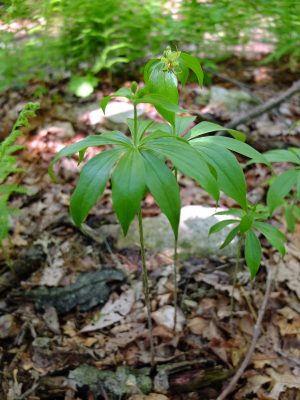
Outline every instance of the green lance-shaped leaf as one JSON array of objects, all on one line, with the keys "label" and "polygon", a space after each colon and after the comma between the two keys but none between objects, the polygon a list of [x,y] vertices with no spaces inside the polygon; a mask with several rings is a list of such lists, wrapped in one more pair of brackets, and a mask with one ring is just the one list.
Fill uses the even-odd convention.
[{"label": "green lance-shaped leaf", "polygon": [[76,188],[71,197],[70,206],[70,210],[72,218],[76,226],[80,226],[87,216],[89,212],[103,192],[108,181],[111,170],[121,155],[125,151],[122,147],[121,149],[108,150],[95,156],[85,164],[81,172]]},{"label": "green lance-shaped leaf", "polygon": [[189,75],[189,69],[186,64],[183,60],[179,58],[178,61],[178,66],[176,70],[176,76],[183,86],[185,85],[188,79]]},{"label": "green lance-shaped leaf", "polygon": [[184,174],[194,179],[217,201],[219,197],[219,191],[217,181],[204,159],[197,152],[187,141],[177,136],[171,135],[164,133],[158,133],[148,136],[143,142],[143,146],[165,156],[167,158],[171,160],[176,168]]},{"label": "green lance-shaped leaf", "polygon": [[250,230],[245,233],[245,255],[246,263],[250,271],[251,276],[253,279],[256,275],[259,268],[261,262],[262,252],[261,246],[260,242],[255,233],[251,230]]},{"label": "green lance-shaped leaf", "polygon": [[146,174],[146,185],[163,213],[167,216],[173,230],[176,239],[178,236],[178,231],[181,205],[180,202],[179,187],[174,175],[161,159],[157,157],[150,151],[143,150],[141,153],[144,159],[145,170]]},{"label": "green lance-shaped leaf", "polygon": [[300,165],[300,159],[294,152],[290,150],[277,149],[275,150],[271,150],[263,154],[266,159],[270,162],[285,162],[294,163]]},{"label": "green lance-shaped leaf", "polygon": [[236,208],[232,208],[229,210],[216,212],[215,215],[222,215],[235,216],[241,218],[245,215],[245,211],[241,209]]},{"label": "green lance-shaped leaf", "polygon": [[216,169],[218,177],[217,178],[220,189],[229,196],[233,198],[243,209],[247,209],[246,190],[246,181],[242,170],[236,158],[226,149],[217,145],[212,146],[206,143],[198,142],[193,145],[205,159],[209,163]]},{"label": "green lance-shaped leaf", "polygon": [[236,223],[240,222],[239,221],[234,219],[229,219],[227,220],[223,220],[218,222],[211,227],[209,231],[209,235],[213,234],[214,233],[218,232],[222,230],[229,225]]},{"label": "green lance-shaped leaf", "polygon": [[203,84],[203,78],[204,76],[202,68],[200,63],[198,59],[194,57],[189,54],[182,52],[181,51],[179,59],[181,59],[186,65],[186,66],[194,72],[198,80],[200,86],[204,85]]},{"label": "green lance-shaped leaf", "polygon": [[239,225],[240,229],[240,232],[244,233],[249,230],[252,226],[254,218],[253,215],[249,214],[247,214],[242,217],[242,218]]},{"label": "green lance-shaped leaf", "polygon": [[296,184],[297,178],[297,172],[295,169],[291,169],[276,177],[270,187],[267,194],[267,204],[270,210],[271,215],[279,206],[282,205],[284,197],[288,195],[292,188]]},{"label": "green lance-shaped leaf", "polygon": [[121,97],[125,97],[129,99],[130,99],[134,96],[133,95],[132,91],[128,88],[121,88],[112,94],[103,98],[100,103],[100,106],[104,114],[108,103],[113,99],[111,98]]},{"label": "green lance-shaped leaf", "polygon": [[296,219],[293,213],[293,208],[294,206],[289,204],[285,204],[284,210],[285,218],[287,224],[288,230],[292,233],[296,232],[295,231],[296,223]]},{"label": "green lance-shaped leaf", "polygon": [[296,196],[299,201],[300,199],[300,170],[297,170],[297,174],[296,189]]},{"label": "green lance-shaped leaf", "polygon": [[[150,93],[162,95],[171,103],[178,105],[179,94],[178,93],[178,82],[175,73],[172,71],[164,70],[164,62],[158,62],[152,66],[151,70],[147,84]],[[174,119],[174,112],[166,110],[165,107],[156,105],[157,110],[163,117],[165,119],[171,123]]]},{"label": "green lance-shaped leaf", "polygon": [[137,149],[129,149],[122,157],[118,163],[112,175],[112,194],[113,206],[121,225],[125,236],[126,235],[130,225],[140,207],[140,204],[145,191],[145,176],[144,161]]},{"label": "green lance-shaped leaf", "polygon": [[247,144],[235,139],[227,137],[219,136],[210,136],[198,138],[191,140],[191,144],[194,145],[194,143],[207,143],[212,146],[219,145],[237,153],[245,156],[251,159],[253,159],[258,163],[269,164],[269,161],[261,154],[256,150]]},{"label": "green lance-shaped leaf", "polygon": [[[300,161],[300,148],[292,147],[291,146],[288,150],[297,156],[299,159]],[[299,164],[299,161],[298,162]]]},{"label": "green lance-shaped leaf", "polygon": [[295,205],[293,207],[293,214],[298,221],[300,221],[300,208]]},{"label": "green lance-shaped leaf", "polygon": [[72,144],[64,148],[57,153],[51,162],[48,170],[49,174],[54,181],[56,181],[56,178],[53,172],[53,167],[56,162],[61,158],[70,156],[76,153],[81,153],[81,159],[82,157],[82,153],[89,147],[93,147],[100,146],[108,144],[113,144],[127,147],[131,146],[132,141],[122,133],[118,131],[113,131],[109,132],[106,132],[100,135],[92,135],[78,142]]},{"label": "green lance-shaped leaf", "polygon": [[164,110],[169,111],[171,112],[169,113],[160,114],[173,126],[175,126],[175,113],[178,112],[185,112],[187,111],[182,108],[180,108],[177,104],[173,103],[167,98],[164,96],[160,94],[154,93],[148,93],[143,96],[143,97],[135,99],[135,103],[137,104],[142,103],[148,103],[154,105],[158,112],[160,113],[159,109],[160,110]]},{"label": "green lance-shaped leaf", "polygon": [[151,60],[147,62],[144,68],[144,80],[146,84],[148,84],[149,78],[153,67],[161,61],[158,59],[151,59]]},{"label": "green lance-shaped leaf", "polygon": [[228,234],[224,241],[220,247],[220,249],[222,249],[229,245],[233,240],[239,233],[240,232],[239,228],[239,224],[238,226],[234,227]]},{"label": "green lance-shaped leaf", "polygon": [[193,123],[196,118],[195,116],[184,116],[176,115],[175,118],[175,133],[178,137],[179,136],[186,131],[191,124]]},{"label": "green lance-shaped leaf", "polygon": [[245,141],[246,137],[242,132],[224,127],[218,124],[206,121],[203,121],[198,124],[191,129],[185,136],[185,138],[190,140],[197,137],[208,133],[220,131],[228,131],[234,138],[243,142]]},{"label": "green lance-shaped leaf", "polygon": [[279,252],[283,257],[285,254],[285,250],[284,243],[286,240],[286,238],[284,234],[276,228],[269,224],[262,222],[255,222],[253,225],[257,230],[261,232],[272,246],[279,251]]}]

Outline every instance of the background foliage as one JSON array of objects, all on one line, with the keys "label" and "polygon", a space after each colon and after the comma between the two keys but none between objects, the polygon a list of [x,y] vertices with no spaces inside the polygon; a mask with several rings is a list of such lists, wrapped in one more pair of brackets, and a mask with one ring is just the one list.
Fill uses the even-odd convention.
[{"label": "background foliage", "polygon": [[32,78],[65,77],[76,71],[81,74],[89,73],[97,74],[104,69],[114,70],[134,61],[140,66],[146,58],[154,54],[160,54],[167,44],[172,44],[181,49],[192,50],[204,60],[216,62],[233,54],[236,50],[248,52],[247,44],[256,40],[271,45],[273,50],[264,58],[263,62],[285,59],[291,69],[297,69],[300,56],[300,2],[296,0],[175,0],[171,1],[143,0],[92,0],[85,2],[78,0],[42,0],[38,2],[31,0],[4,0],[0,6],[1,17],[0,76],[0,89],[6,88],[12,84],[19,85]]}]

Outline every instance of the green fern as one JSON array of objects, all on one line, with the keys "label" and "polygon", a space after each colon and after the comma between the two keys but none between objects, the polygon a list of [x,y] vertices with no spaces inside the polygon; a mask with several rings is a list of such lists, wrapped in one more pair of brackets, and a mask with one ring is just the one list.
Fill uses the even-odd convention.
[{"label": "green fern", "polygon": [[0,246],[3,240],[8,236],[9,224],[9,219],[12,214],[14,214],[19,211],[8,206],[9,199],[12,193],[26,193],[26,189],[14,184],[7,183],[7,179],[10,175],[23,172],[23,169],[17,166],[17,160],[14,154],[17,151],[23,148],[23,146],[17,145],[16,140],[23,134],[19,128],[29,126],[29,118],[35,115],[35,111],[40,107],[37,103],[28,103],[21,112],[11,132],[5,140],[0,143]]}]

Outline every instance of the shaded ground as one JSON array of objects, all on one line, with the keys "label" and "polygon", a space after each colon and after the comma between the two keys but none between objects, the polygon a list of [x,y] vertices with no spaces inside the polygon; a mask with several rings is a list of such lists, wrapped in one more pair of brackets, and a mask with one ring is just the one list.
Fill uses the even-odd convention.
[{"label": "shaded ground", "polygon": [[[153,399],[215,399],[230,375],[242,359],[251,340],[251,334],[264,293],[265,265],[278,269],[263,326],[263,332],[251,363],[231,399],[300,399],[300,233],[299,226],[293,237],[289,236],[287,256],[281,260],[267,248],[264,255],[264,262],[255,284],[251,283],[244,267],[237,276],[237,289],[233,292],[234,259],[205,259],[194,258],[182,263],[179,285],[180,325],[176,334],[170,328],[170,314],[173,303],[172,260],[164,254],[146,254],[150,273],[157,369],[151,372],[140,368],[149,367],[149,345],[141,284],[141,267],[138,249],[117,251],[110,237],[100,243],[95,235],[99,226],[116,221],[111,209],[110,188],[86,220],[93,234],[85,235],[73,226],[68,213],[69,198],[78,175],[76,159],[63,159],[59,167],[60,184],[53,184],[47,173],[48,164],[57,150],[91,133],[107,129],[107,121],[99,123],[98,103],[103,93],[98,92],[86,101],[80,101],[66,92],[64,84],[53,85],[34,81],[26,90],[5,93],[1,99],[1,136],[5,137],[23,103],[40,96],[41,110],[22,140],[26,147],[20,154],[20,165],[26,169],[20,179],[33,195],[13,197],[13,206],[21,208],[22,213],[13,220],[10,239],[6,244],[12,259],[24,260],[34,272],[25,277],[11,290],[1,290],[0,307],[0,327],[1,399],[108,399],[112,398]],[[79,304],[66,312],[54,307],[50,295],[42,305],[30,293],[41,287],[56,288],[74,284],[81,273],[103,270],[110,267],[127,275],[123,280],[103,278],[111,293],[108,299],[104,299],[105,310],[97,304],[89,310]],[[297,124],[300,114],[300,100],[298,96],[244,128],[268,143],[278,141],[300,146],[300,133]],[[254,69],[248,68],[238,77],[262,99],[271,97],[284,87],[278,87],[275,73],[264,68]],[[184,105],[189,109],[199,110],[221,122],[229,120],[236,112],[207,101],[192,84],[183,90]],[[259,165],[246,170],[250,198],[254,201],[264,198],[269,171]],[[189,180],[181,176],[182,204],[214,205],[212,200]],[[148,390],[157,394],[143,398],[140,390],[145,388],[137,376],[137,368],[143,377],[151,377],[155,384]],[[145,216],[157,215],[158,211],[151,197],[147,196],[143,206]],[[95,376],[95,370],[77,370],[84,365],[114,372],[111,376]],[[218,77],[217,84],[227,88],[234,86]],[[220,204],[229,208],[233,203],[223,197]],[[136,370],[120,370],[115,374],[116,367],[126,365]],[[150,106],[146,111],[149,116],[158,118]],[[241,109],[247,110],[252,104],[242,104]],[[75,288],[78,301],[83,295]],[[231,304],[231,293],[234,297],[233,312]],[[168,367],[164,374],[160,371],[163,366]],[[1,267],[4,272],[4,261],[0,258]],[[285,224],[279,216],[277,224]],[[170,389],[163,387],[168,380]],[[88,157],[96,150],[89,150]]]}]

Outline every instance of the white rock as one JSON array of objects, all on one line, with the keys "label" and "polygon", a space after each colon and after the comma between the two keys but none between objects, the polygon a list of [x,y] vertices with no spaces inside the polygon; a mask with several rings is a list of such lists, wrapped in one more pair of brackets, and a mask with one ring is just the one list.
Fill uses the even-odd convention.
[{"label": "white rock", "polygon": [[[232,227],[227,228],[210,236],[208,234],[211,226],[221,220],[235,218],[231,216],[219,216],[213,215],[219,211],[224,211],[224,209],[211,207],[195,206],[187,206],[182,208],[180,221],[179,232],[178,252],[181,254],[181,258],[187,258],[193,256],[207,257],[214,256],[234,256],[236,252],[237,241],[233,241],[230,245],[221,250],[220,247]],[[145,244],[147,249],[157,252],[162,252],[170,256],[173,254],[173,248],[174,236],[166,216],[162,214],[156,217],[146,218],[143,219]],[[116,245],[118,249],[131,248],[139,245],[139,234],[137,221],[134,221],[132,224],[126,237],[123,236],[121,229],[114,225],[114,229],[109,226],[104,226],[100,228],[100,234],[104,236],[113,236],[118,233],[117,241]]]},{"label": "white rock", "polygon": [[[134,109],[132,104],[128,102],[122,101],[110,101],[107,106],[104,114],[100,107],[100,103],[93,103],[90,107],[80,114],[79,120],[85,122],[89,123],[90,125],[103,124],[112,129],[117,128],[125,124],[128,118],[133,118],[134,113]],[[138,116],[144,114],[144,110],[142,106],[138,106]]]},{"label": "white rock", "polygon": [[243,103],[253,103],[253,98],[247,93],[243,91],[239,90],[230,89],[230,90],[217,86],[212,86],[211,90],[210,101],[208,105],[212,108],[217,108],[222,107],[229,111],[237,111]]}]

